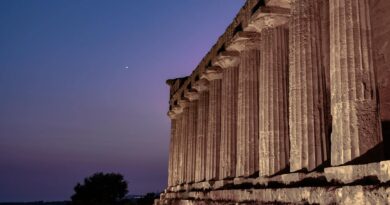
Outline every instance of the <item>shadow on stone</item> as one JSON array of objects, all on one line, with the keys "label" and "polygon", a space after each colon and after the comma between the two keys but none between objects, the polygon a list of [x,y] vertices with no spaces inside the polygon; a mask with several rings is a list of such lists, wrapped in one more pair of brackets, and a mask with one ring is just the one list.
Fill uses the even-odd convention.
[{"label": "shadow on stone", "polygon": [[285,168],[277,172],[273,175],[272,175],[268,177],[272,177],[284,174],[290,173],[290,165],[288,164]]},{"label": "shadow on stone", "polygon": [[329,156],[328,160],[325,161],[313,170],[313,171],[318,172],[323,172],[325,168],[330,167],[330,158]]},{"label": "shadow on stone", "polygon": [[378,162],[382,161],[384,158],[384,152],[383,150],[384,142],[382,142],[371,149],[364,154],[357,158],[347,163],[344,164],[346,165],[350,165],[365,164],[369,163]]},{"label": "shadow on stone", "polygon": [[[385,148],[390,147],[390,121],[382,121],[382,128],[383,140],[384,146]],[[390,159],[390,149],[385,149],[384,151],[386,161]]]}]

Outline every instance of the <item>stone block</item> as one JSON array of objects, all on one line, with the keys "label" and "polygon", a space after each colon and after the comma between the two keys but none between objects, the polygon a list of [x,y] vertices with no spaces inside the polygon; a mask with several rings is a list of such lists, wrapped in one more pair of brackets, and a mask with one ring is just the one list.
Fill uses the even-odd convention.
[{"label": "stone block", "polygon": [[200,182],[192,184],[192,190],[208,190],[212,188],[211,184],[207,181],[203,181],[205,182]]},{"label": "stone block", "polygon": [[256,179],[253,183],[254,185],[267,186],[271,183],[280,183],[282,187],[284,185],[289,185],[293,183],[298,183],[308,179],[316,179],[320,180],[321,177],[325,177],[323,173],[315,172],[314,172],[306,174],[304,173],[291,173],[273,176],[274,177],[260,177]]},{"label": "stone block", "polygon": [[381,161],[380,164],[380,171],[379,180],[383,183],[389,182],[390,180],[390,161]]},{"label": "stone block", "polygon": [[250,184],[254,184],[256,183],[256,179],[254,178],[249,178],[235,177],[233,181],[234,185],[239,185]]},{"label": "stone block", "polygon": [[[217,204],[217,202],[224,202],[229,201],[229,204],[244,204],[248,203],[253,204],[261,204],[266,203],[279,204],[348,204],[352,205],[359,204],[389,204],[390,200],[390,188],[386,187],[367,186],[356,185],[358,186],[326,187],[308,187],[286,188],[272,189],[274,188],[258,189],[221,190],[216,190],[208,192],[196,192],[172,194],[173,193],[167,194],[165,198],[160,200],[160,205],[164,201],[168,202],[163,204]],[[168,203],[174,201],[179,201],[179,203]]]},{"label": "stone block", "polygon": [[281,182],[282,183],[286,185],[288,185],[292,183],[295,183],[301,181],[304,177],[305,179],[305,174],[303,173],[287,173],[289,174],[284,174],[280,176]]},{"label": "stone block", "polygon": [[270,180],[270,178],[266,177],[258,177],[257,179],[253,180],[253,185],[267,186]]},{"label": "stone block", "polygon": [[286,8],[290,8],[291,0],[266,0],[266,5],[268,6],[272,6]]},{"label": "stone block", "polygon": [[[351,165],[335,167],[325,168],[324,172],[326,178],[328,182],[336,182],[344,184],[347,184],[355,182],[359,180],[363,180],[369,177],[375,177],[380,178],[378,177],[382,174],[381,173],[380,163],[369,163],[371,164],[355,165]],[[384,167],[387,167],[385,165],[384,163]],[[386,168],[382,169],[386,170]]]},{"label": "stone block", "polygon": [[184,184],[183,188],[181,188],[185,191],[190,191],[192,189],[192,185],[190,184]]},{"label": "stone block", "polygon": [[212,187],[214,191],[215,190],[220,189],[226,186],[227,185],[235,183],[232,181],[234,180],[218,180],[220,181],[215,181],[215,182]]}]

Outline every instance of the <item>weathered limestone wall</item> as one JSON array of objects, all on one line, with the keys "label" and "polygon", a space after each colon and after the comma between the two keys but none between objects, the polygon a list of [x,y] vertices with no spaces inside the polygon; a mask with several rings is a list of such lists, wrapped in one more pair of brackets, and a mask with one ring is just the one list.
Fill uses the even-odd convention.
[{"label": "weathered limestone wall", "polygon": [[[212,203],[231,204],[246,204],[244,203],[259,204],[265,203],[274,204],[345,204],[386,204],[390,203],[390,193],[388,187],[390,180],[390,161],[384,161],[377,163],[372,163],[360,165],[351,165],[325,168],[324,172],[314,172],[309,174],[297,173],[284,174],[267,178],[260,178],[243,181],[225,181],[222,186],[217,182],[210,186],[202,186],[202,184],[194,184],[186,188],[178,187],[174,190],[170,189],[163,193],[159,201],[168,204],[173,204],[177,201],[185,200],[190,202],[212,204]],[[250,184],[253,188],[248,188]]]},{"label": "weathered limestone wall", "polygon": [[389,196],[390,188],[386,187],[364,186],[347,186],[339,187],[335,186],[333,187],[304,187],[300,188],[278,189],[238,190],[227,190],[213,191],[208,193],[194,192],[189,193],[190,198],[180,200],[181,197],[169,194],[167,194],[167,198],[172,196],[173,200],[165,199],[166,204],[179,205],[217,205],[238,204],[247,205],[270,204],[294,204],[298,205],[315,204],[329,205],[340,204],[350,205],[365,204],[389,204],[390,200]]}]

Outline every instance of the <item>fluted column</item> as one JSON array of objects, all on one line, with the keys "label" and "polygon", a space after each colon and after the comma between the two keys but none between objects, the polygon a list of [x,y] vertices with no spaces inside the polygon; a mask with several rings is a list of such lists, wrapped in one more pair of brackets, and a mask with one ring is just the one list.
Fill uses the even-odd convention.
[{"label": "fluted column", "polygon": [[249,177],[254,175],[258,172],[259,166],[259,145],[258,141],[259,135],[258,129],[259,123],[259,97],[258,88],[259,84],[258,79],[258,73],[260,66],[260,39],[258,34],[253,32],[241,32],[236,35],[232,43],[228,48],[228,50],[236,51],[240,52],[239,72],[238,83],[238,95],[237,128],[237,152],[236,177]]},{"label": "fluted column", "polygon": [[177,122],[174,116],[171,117],[171,134],[169,148],[168,168],[168,187],[170,187],[174,185],[174,155],[175,157],[174,149],[176,138],[176,122]]},{"label": "fluted column", "polygon": [[196,150],[197,142],[196,144],[197,130],[197,123],[198,101],[198,93],[195,91],[188,91],[186,92],[185,93],[185,97],[189,99],[189,111],[188,132],[188,137],[187,150],[188,154],[187,169],[187,174],[186,179],[187,183],[193,183],[195,180],[195,176],[196,154]]},{"label": "fluted column", "polygon": [[194,182],[195,154],[194,152],[196,148],[196,144],[195,144],[194,140],[196,140],[196,116],[197,102],[192,100],[189,104],[188,123],[187,148],[187,160],[186,171],[187,169],[186,176],[186,183],[189,183]]},{"label": "fluted column", "polygon": [[188,134],[189,110],[188,103],[187,101],[183,101],[182,100],[181,105],[183,108],[183,110],[181,114],[181,118],[180,143],[179,152],[180,156],[179,163],[179,184],[183,184],[187,182],[186,180],[187,178],[187,168],[188,152],[187,148],[188,140]]},{"label": "fluted column", "polygon": [[181,139],[181,131],[182,129],[181,124],[182,120],[182,116],[181,114],[177,114],[175,122],[176,126],[174,138],[175,144],[174,142],[173,153],[174,153],[173,158],[173,186],[180,184],[180,172],[181,168],[180,163],[181,153],[180,155]]},{"label": "fluted column", "polygon": [[328,143],[327,139],[328,135],[327,130],[328,127],[326,103],[327,98],[326,93],[325,64],[322,58],[322,46],[320,4],[322,0],[292,0],[291,5],[290,34],[290,54],[289,91],[289,118],[291,150],[290,153],[290,170],[295,171],[303,169],[312,170],[319,166],[328,160]]},{"label": "fluted column", "polygon": [[220,178],[228,178],[235,177],[236,171],[236,152],[237,130],[238,90],[238,67],[234,67],[229,69],[224,70],[223,74],[222,83],[222,114],[221,143],[221,157]]},{"label": "fluted column", "polygon": [[181,140],[181,127],[182,115],[180,114],[179,113],[176,117],[176,127],[175,138],[174,151],[173,162],[173,173],[174,177],[173,182],[173,186],[179,185],[180,183],[180,169],[181,171],[180,162],[181,156],[180,152]]},{"label": "fluted column", "polygon": [[181,168],[179,162],[180,164],[180,155],[179,151],[181,144],[181,134],[180,136],[181,130],[181,123],[182,119],[181,115],[177,115],[176,118],[175,122],[176,122],[176,131],[174,136],[175,138],[174,148],[173,153],[174,153],[173,162],[173,176],[174,174],[173,184],[174,186],[179,184],[179,171]]},{"label": "fluted column", "polygon": [[259,124],[259,172],[261,176],[267,176],[272,175],[288,167],[289,161],[289,146],[288,123],[288,29],[282,26],[274,28],[268,28],[262,31],[261,52],[261,62],[259,74],[259,117],[260,115]]},{"label": "fluted column", "polygon": [[258,150],[259,146],[258,141],[259,110],[258,81],[258,73],[260,65],[260,50],[245,50],[241,52],[241,56],[239,70],[238,104],[238,137],[237,156],[237,176],[250,176],[254,174],[258,171],[259,154]]},{"label": "fluted column", "polygon": [[208,73],[203,77],[209,80],[209,101],[208,124],[207,142],[206,161],[206,180],[217,180],[219,177],[219,170],[220,150],[221,128],[221,76],[219,72],[212,71],[212,73]]},{"label": "fluted column", "polygon": [[237,132],[238,90],[238,72],[239,52],[224,52],[219,55],[213,65],[223,68],[222,75],[222,91],[221,114],[221,144],[220,153],[219,178],[221,179],[234,178],[236,174],[236,166]]},{"label": "fluted column", "polygon": [[179,157],[178,151],[179,145],[180,147],[179,140],[180,122],[180,117],[178,116],[176,116],[176,118],[174,122],[175,126],[175,130],[173,137],[172,163],[172,186],[174,186],[178,184],[178,155]]},{"label": "fluted column", "polygon": [[196,147],[195,178],[195,182],[200,182],[205,180],[206,160],[206,144],[208,129],[208,124],[209,102],[209,92],[207,86],[208,81],[205,80],[198,82],[197,87],[193,87],[199,92],[198,108],[197,115],[197,128]]},{"label": "fluted column", "polygon": [[377,87],[372,52],[372,35],[370,17],[369,0],[330,0],[330,37],[331,53],[330,57],[331,67],[331,96],[332,124],[332,148],[331,165],[338,165],[353,161],[366,160],[374,160],[381,159],[382,155],[382,150],[380,146],[382,139],[380,131],[380,119],[378,102]]}]

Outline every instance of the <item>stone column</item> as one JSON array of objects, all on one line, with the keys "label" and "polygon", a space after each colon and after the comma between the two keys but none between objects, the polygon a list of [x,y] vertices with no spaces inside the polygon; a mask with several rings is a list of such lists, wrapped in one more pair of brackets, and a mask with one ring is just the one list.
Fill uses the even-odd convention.
[{"label": "stone column", "polygon": [[196,153],[196,149],[197,143],[196,145],[197,129],[197,123],[198,101],[198,93],[195,91],[191,90],[185,92],[185,97],[189,99],[189,116],[188,133],[188,137],[187,150],[188,154],[187,169],[187,183],[193,183],[195,180],[195,175]]},{"label": "stone column", "polygon": [[372,36],[369,4],[369,0],[330,0],[330,44],[331,53],[330,57],[331,69],[331,88],[332,132],[332,148],[331,165],[338,165],[350,162],[366,162],[370,160],[382,159],[382,150],[380,146],[382,139],[380,131],[380,120],[375,72],[372,54]]},{"label": "stone column", "polygon": [[179,152],[180,156],[179,163],[179,184],[183,184],[187,182],[186,180],[187,178],[187,167],[188,153],[187,149],[188,139],[188,130],[189,112],[188,101],[184,100],[180,100],[182,101],[179,101],[180,106],[184,108],[181,114],[181,118],[180,143]]},{"label": "stone column", "polygon": [[221,80],[222,74],[218,71],[208,69],[208,73],[200,77],[205,78],[209,81],[209,101],[208,124],[207,142],[206,155],[206,180],[217,180],[219,177],[219,170],[220,150],[221,128]]},{"label": "stone column", "polygon": [[288,55],[289,51],[288,42],[288,30],[287,26],[290,17],[290,13],[289,9],[282,9],[279,7],[271,7],[267,6],[260,9],[258,12],[254,13],[248,25],[248,30],[257,32],[261,34],[261,40],[260,44],[261,54],[261,60],[259,74],[259,168],[259,176],[269,176],[285,170],[289,164],[289,150],[288,109]]},{"label": "stone column", "polygon": [[174,138],[173,142],[172,161],[172,186],[174,186],[178,184],[178,155],[179,157],[178,151],[179,145],[180,147],[179,140],[180,123],[180,119],[179,116],[176,116],[175,123],[175,131],[173,136]]},{"label": "stone column", "polygon": [[181,137],[181,129],[182,115],[180,114],[176,114],[176,118],[175,121],[176,127],[174,135],[173,154],[173,186],[180,184],[180,171],[181,169],[180,164],[180,160],[181,154],[180,156]]},{"label": "stone column", "polygon": [[287,168],[289,163],[289,146],[288,123],[288,29],[281,26],[274,28],[268,28],[262,31],[261,52],[261,62],[259,74],[259,106],[259,145],[259,172],[261,176],[270,176]]},{"label": "stone column", "polygon": [[221,114],[221,139],[220,158],[220,162],[219,169],[220,179],[234,178],[236,174],[236,165],[237,131],[238,91],[238,65],[239,61],[238,52],[222,52],[217,58],[213,65],[223,68],[222,77],[222,91]]},{"label": "stone column", "polygon": [[256,33],[241,32],[236,35],[228,49],[231,50],[240,52],[239,74],[238,81],[238,110],[237,117],[238,119],[237,124],[237,154],[236,177],[248,177],[257,173],[259,166],[259,145],[258,140],[259,112],[258,73],[260,66],[260,52],[259,48],[260,44],[259,35]]},{"label": "stone column", "polygon": [[291,148],[290,149],[290,170],[295,171],[305,169],[309,171],[313,170],[328,160],[328,135],[327,131],[328,127],[328,113],[326,107],[327,96],[326,91],[325,64],[322,58],[322,45],[320,5],[322,0],[291,0],[290,36],[289,45],[290,49],[289,96],[289,115],[290,137]]},{"label": "stone column", "polygon": [[260,64],[260,50],[246,50],[241,52],[241,58],[239,70],[238,106],[238,141],[237,172],[237,176],[249,176],[255,174],[258,170],[259,153],[258,150],[258,131],[259,119],[258,112],[259,114],[258,78],[258,72]]},{"label": "stone column", "polygon": [[169,153],[168,168],[168,187],[170,187],[174,185],[174,158],[175,154],[174,152],[174,148],[176,141],[176,136],[175,138],[176,132],[176,124],[177,122],[175,118],[177,117],[174,115],[169,115],[171,120],[171,133],[169,149]]},{"label": "stone column", "polygon": [[206,160],[206,144],[208,129],[208,122],[209,104],[209,100],[208,81],[206,80],[199,80],[194,87],[199,93],[198,107],[197,116],[197,126],[196,149],[196,154],[195,177],[195,182],[200,182],[205,180]]},{"label": "stone column", "polygon": [[188,123],[187,148],[187,160],[186,171],[187,169],[186,176],[186,183],[190,183],[194,182],[194,176],[195,154],[194,152],[196,148],[196,144],[195,144],[194,140],[196,140],[196,116],[197,102],[192,100],[189,104]]}]

